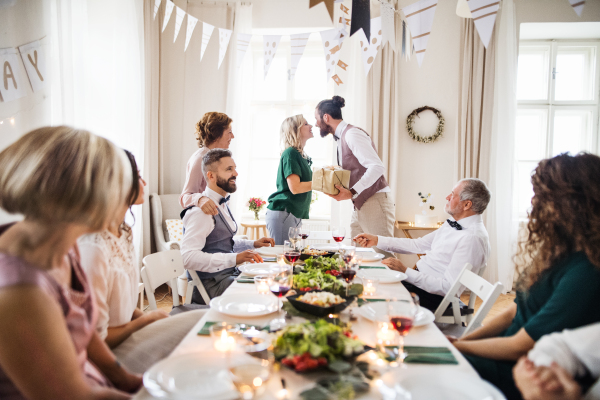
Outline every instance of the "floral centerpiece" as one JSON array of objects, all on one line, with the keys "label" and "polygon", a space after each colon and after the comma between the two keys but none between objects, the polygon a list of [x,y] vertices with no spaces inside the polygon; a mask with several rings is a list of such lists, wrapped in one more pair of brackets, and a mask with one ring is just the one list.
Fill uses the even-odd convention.
[{"label": "floral centerpiece", "polygon": [[263,206],[267,204],[268,203],[260,198],[250,198],[247,204],[248,207],[250,211],[253,211],[255,216],[255,220],[259,221],[259,212],[262,210]]},{"label": "floral centerpiece", "polygon": [[430,215],[430,211],[432,211],[436,208],[432,205],[433,197],[434,196],[429,193],[425,195],[421,192],[417,193],[420,198],[419,205],[422,210],[420,214],[415,214],[415,226],[422,227],[435,227],[437,224],[437,215]]}]

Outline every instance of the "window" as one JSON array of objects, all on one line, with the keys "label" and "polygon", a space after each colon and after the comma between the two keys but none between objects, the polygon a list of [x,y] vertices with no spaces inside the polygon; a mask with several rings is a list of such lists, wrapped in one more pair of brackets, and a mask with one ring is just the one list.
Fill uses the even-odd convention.
[{"label": "window", "polygon": [[518,70],[517,93],[518,107],[516,123],[515,154],[517,164],[514,191],[515,208],[519,218],[525,218],[529,209],[533,191],[530,179],[532,172],[540,160],[567,152],[574,155],[582,151],[597,152],[599,90],[598,89],[598,57],[600,41],[575,42],[565,41],[532,41],[521,42],[518,61]]},{"label": "window", "polygon": [[[313,127],[314,139],[308,140],[305,151],[313,160],[313,166],[332,164],[333,145],[330,139],[324,140],[319,137],[319,129],[315,126],[314,110],[318,102],[331,96],[332,88],[331,83],[326,83],[325,59],[320,36],[317,32],[312,33],[299,63],[294,80],[289,79],[291,63],[289,35],[282,37],[266,78],[264,78],[262,32],[255,32],[252,42],[253,64],[251,112],[252,118],[252,146],[250,154],[250,168],[249,179],[243,198],[260,197],[265,201],[276,189],[276,177],[281,153],[280,126],[284,119],[301,113]],[[311,219],[329,219],[331,206],[331,198],[318,192],[318,200],[311,207]],[[246,210],[244,217],[251,218],[252,214]]]}]

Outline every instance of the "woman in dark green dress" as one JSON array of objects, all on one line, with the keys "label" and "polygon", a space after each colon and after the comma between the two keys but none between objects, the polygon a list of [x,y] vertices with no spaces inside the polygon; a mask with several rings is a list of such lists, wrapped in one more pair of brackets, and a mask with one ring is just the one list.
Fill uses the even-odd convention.
[{"label": "woman in dark green dress", "polygon": [[528,225],[528,237],[520,243],[516,261],[520,274],[515,302],[511,307],[471,334],[452,343],[461,351],[481,376],[501,389],[508,399],[521,399],[520,394],[514,383],[512,369],[519,358],[527,353],[542,336],[550,333],[579,327],[600,321],[600,157],[584,153],[576,156],[565,154],[541,161],[532,175],[534,194]]},{"label": "woman in dark green dress", "polygon": [[290,227],[300,227],[303,218],[308,220],[312,194],[312,179],[311,160],[304,152],[305,143],[313,136],[312,127],[301,114],[284,119],[280,130],[283,147],[277,175],[277,191],[268,198],[269,203],[266,215],[266,224],[270,235],[275,241],[276,245],[283,245],[284,241],[288,239],[288,232]]}]

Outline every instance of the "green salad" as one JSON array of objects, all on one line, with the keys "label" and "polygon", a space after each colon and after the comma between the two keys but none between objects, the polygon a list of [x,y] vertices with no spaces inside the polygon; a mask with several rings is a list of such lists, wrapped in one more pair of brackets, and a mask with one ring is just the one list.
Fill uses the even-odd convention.
[{"label": "green salad", "polygon": [[336,291],[339,287],[344,287],[344,283],[332,275],[324,273],[319,270],[312,269],[294,275],[293,280],[293,284],[294,288],[301,291],[316,290]]},{"label": "green salad", "polygon": [[332,270],[339,271],[344,263],[340,258],[330,257],[320,257],[316,258],[312,257],[305,261],[305,270],[311,270],[330,271]]}]

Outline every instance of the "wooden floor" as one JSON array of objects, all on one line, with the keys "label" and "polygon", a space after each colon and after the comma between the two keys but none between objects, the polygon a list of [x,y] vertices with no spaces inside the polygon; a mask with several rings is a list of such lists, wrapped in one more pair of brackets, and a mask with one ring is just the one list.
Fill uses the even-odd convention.
[{"label": "wooden floor", "polygon": [[[501,294],[484,320],[484,323],[502,312],[514,302],[515,294]],[[171,311],[172,305],[173,303],[171,294],[168,291],[167,285],[162,285],[156,289],[155,296],[158,308],[167,312]],[[469,297],[468,295],[462,294],[461,299],[464,303],[468,303]],[[475,308],[477,310],[481,304],[481,300],[477,298]],[[146,298],[144,307],[147,307],[148,303]]]}]

